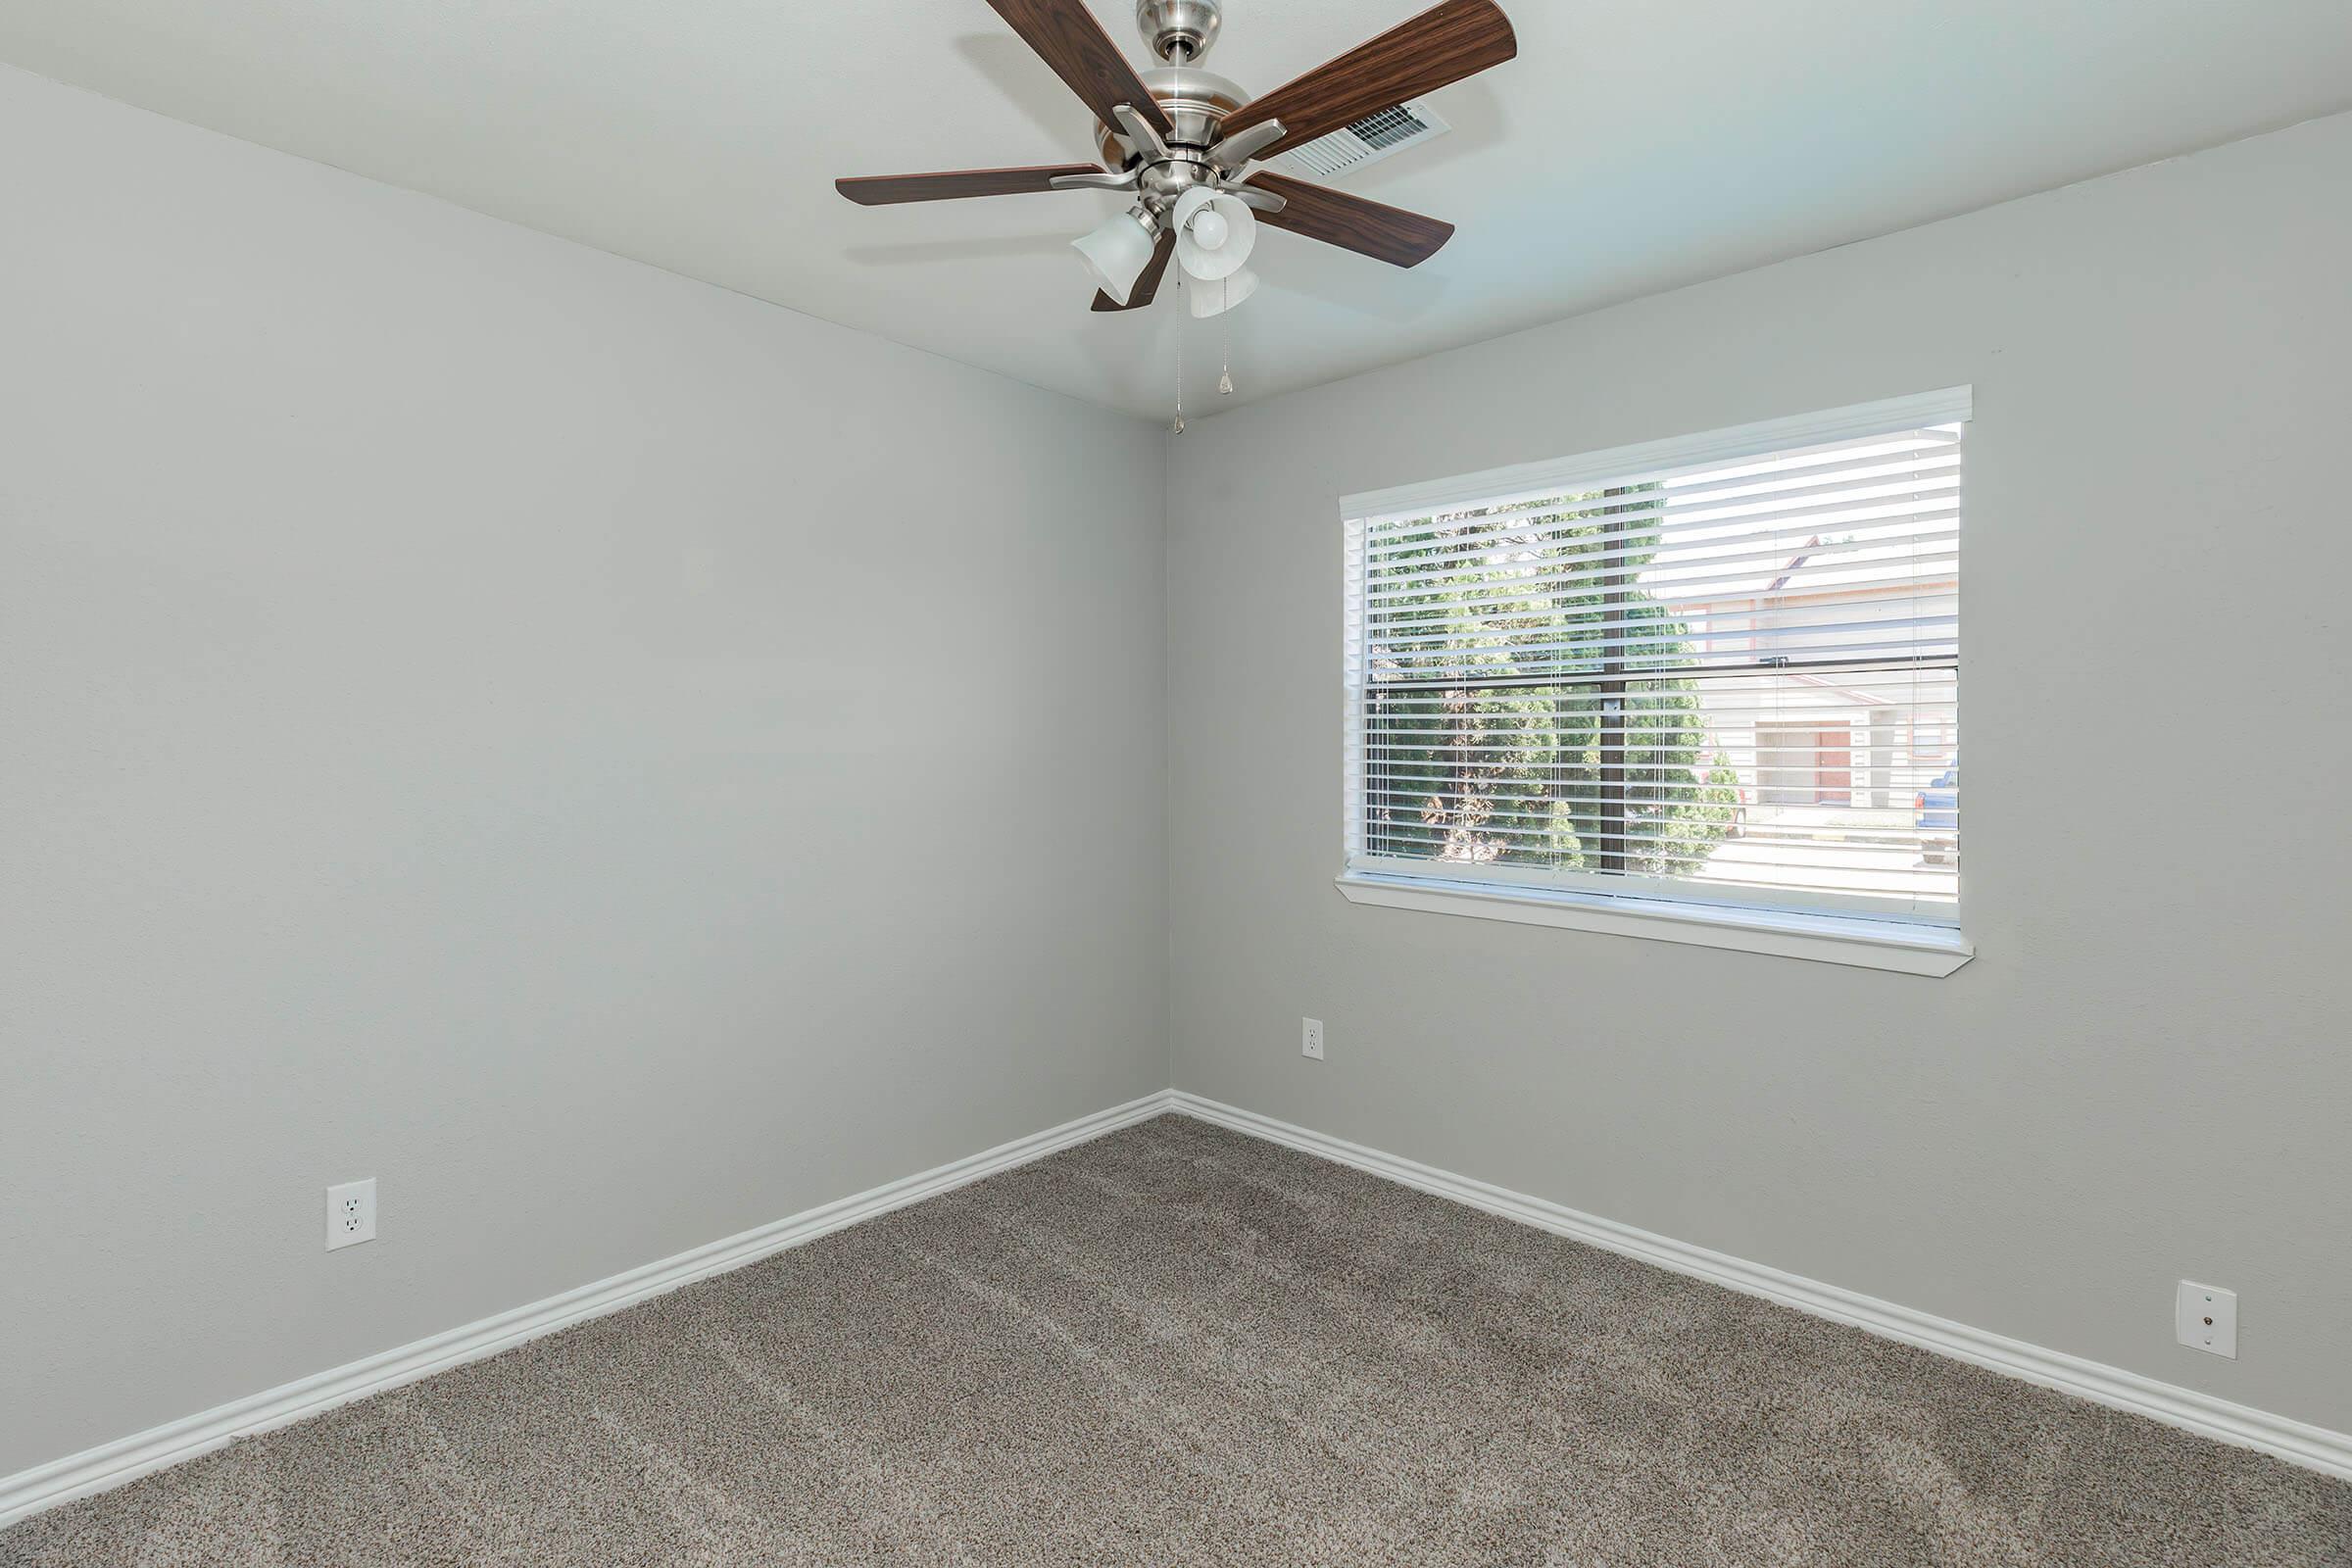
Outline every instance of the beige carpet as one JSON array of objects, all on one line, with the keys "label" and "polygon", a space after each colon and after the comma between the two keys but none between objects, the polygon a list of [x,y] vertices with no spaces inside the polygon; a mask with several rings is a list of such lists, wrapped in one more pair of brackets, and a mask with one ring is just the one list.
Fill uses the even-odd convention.
[{"label": "beige carpet", "polygon": [[1652,1269],[1197,1122],[1168,1116],[486,1361],[233,1447],[0,1533],[0,1563],[15,1565],[1732,1565],[2065,1564],[2067,1568],[2306,1568],[2352,1563],[2352,1487]]}]

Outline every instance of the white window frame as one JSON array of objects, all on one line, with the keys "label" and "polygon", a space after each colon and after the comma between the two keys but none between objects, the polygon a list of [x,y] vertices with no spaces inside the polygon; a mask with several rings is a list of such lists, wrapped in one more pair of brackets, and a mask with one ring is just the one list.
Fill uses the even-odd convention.
[{"label": "white window frame", "polygon": [[[1935,922],[1890,911],[1858,910],[1849,903],[1810,909],[1796,894],[1772,906],[1710,901],[1703,886],[1666,878],[1595,876],[1588,892],[1582,876],[1523,878],[1497,866],[1469,881],[1430,874],[1428,861],[1388,862],[1363,852],[1359,804],[1365,778],[1360,673],[1344,653],[1343,856],[1336,886],[1352,903],[1749,952],[1932,976],[1948,975],[1975,956],[1954,913]],[[1649,469],[1729,462],[1795,448],[1972,418],[1974,390],[1965,386],[1347,496],[1340,499],[1344,633],[1352,648],[1352,540],[1366,522],[1472,505],[1496,505],[1587,490]]]}]

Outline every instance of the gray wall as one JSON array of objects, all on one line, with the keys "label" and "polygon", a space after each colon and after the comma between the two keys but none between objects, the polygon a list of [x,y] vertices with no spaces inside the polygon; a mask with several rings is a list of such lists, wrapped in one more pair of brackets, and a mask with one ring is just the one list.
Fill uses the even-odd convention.
[{"label": "gray wall", "polygon": [[[2352,1429],[2352,1150],[2344,891],[2352,879],[2345,644],[2352,564],[2344,453],[2352,419],[2352,116],[2317,123],[1526,333],[1200,421],[1173,449],[1169,564],[1173,1069],[1179,1087],[1718,1250],[2338,1429]],[[1348,904],[1339,896],[1340,494],[1972,382],[1962,710],[1970,770],[1967,921],[1983,956],[1943,981]],[[2172,1344],[2172,1288],[2183,1275],[2242,1292],[2241,1360],[2227,1363]],[[1328,1062],[1298,1056],[1298,1016],[1327,1020]],[[1561,223],[1558,245],[1606,244],[1606,225]]]},{"label": "gray wall", "polygon": [[[1164,1087],[1161,443],[1154,428],[705,286],[0,70],[0,1474],[553,1294]],[[378,1176],[382,1240],[331,1255],[321,1249],[325,1183]]]}]

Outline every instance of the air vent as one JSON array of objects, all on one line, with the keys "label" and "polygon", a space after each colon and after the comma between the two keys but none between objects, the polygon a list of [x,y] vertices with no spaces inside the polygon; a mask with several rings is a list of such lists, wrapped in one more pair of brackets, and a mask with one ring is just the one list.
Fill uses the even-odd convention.
[{"label": "air vent", "polygon": [[1327,180],[1446,132],[1451,126],[1420,103],[1409,103],[1369,115],[1324,136],[1302,144],[1269,161],[1273,168],[1302,177]]}]

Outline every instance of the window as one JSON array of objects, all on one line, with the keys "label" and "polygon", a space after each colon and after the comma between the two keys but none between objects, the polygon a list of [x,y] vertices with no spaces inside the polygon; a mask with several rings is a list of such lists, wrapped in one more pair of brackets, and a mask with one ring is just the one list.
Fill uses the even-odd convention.
[{"label": "window", "polygon": [[[1957,937],[1960,887],[1957,766],[1961,472],[1969,397],[1963,390],[1351,499],[1346,505],[1346,854],[1342,884],[1366,902],[1414,904],[1399,893],[1422,888],[1454,911],[1625,930],[1627,920],[1676,922],[1647,934],[1875,963],[1881,958],[1811,950],[1812,938],[1895,950],[1886,966],[1945,973],[1968,956]],[[1774,932],[1772,945],[1729,936],[1742,926]],[[1465,894],[1521,907],[1464,906]]]}]

